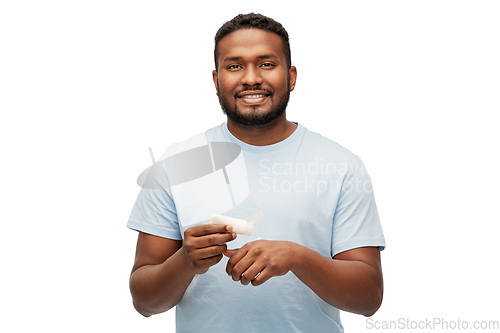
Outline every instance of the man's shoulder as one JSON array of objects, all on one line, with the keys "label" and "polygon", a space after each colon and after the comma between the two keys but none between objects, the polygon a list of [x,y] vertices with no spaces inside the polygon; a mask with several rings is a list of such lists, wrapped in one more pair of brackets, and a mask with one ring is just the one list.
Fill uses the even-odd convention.
[{"label": "man's shoulder", "polygon": [[359,156],[358,156],[342,145],[335,141],[317,132],[312,131],[306,128],[304,135],[304,140],[308,148],[317,152],[321,152],[325,155],[334,156],[338,159],[342,159],[351,161],[359,159]]}]

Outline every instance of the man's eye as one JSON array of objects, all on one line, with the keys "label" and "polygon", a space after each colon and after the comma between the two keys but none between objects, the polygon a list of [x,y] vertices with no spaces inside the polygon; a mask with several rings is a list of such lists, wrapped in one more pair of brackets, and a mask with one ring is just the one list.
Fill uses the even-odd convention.
[{"label": "man's eye", "polygon": [[271,63],[265,63],[260,66],[268,68],[275,66]]},{"label": "man's eye", "polygon": [[227,68],[230,69],[238,69],[242,67],[239,65],[231,65]]}]

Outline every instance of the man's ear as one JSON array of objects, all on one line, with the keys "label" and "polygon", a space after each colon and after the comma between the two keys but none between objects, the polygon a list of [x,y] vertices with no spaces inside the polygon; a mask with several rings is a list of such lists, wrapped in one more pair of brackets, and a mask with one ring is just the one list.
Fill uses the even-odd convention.
[{"label": "man's ear", "polygon": [[290,91],[293,91],[295,87],[297,76],[297,71],[295,66],[291,66],[289,70],[290,89]]},{"label": "man's ear", "polygon": [[216,70],[213,70],[212,72],[213,80],[215,87],[216,91],[216,95],[218,95],[218,83],[217,85],[218,74]]}]

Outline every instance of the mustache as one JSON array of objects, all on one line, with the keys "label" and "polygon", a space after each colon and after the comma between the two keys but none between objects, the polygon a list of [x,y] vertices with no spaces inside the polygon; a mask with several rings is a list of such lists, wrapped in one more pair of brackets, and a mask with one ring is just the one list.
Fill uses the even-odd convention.
[{"label": "mustache", "polygon": [[269,89],[258,87],[251,87],[249,88],[245,88],[235,92],[234,96],[236,97],[239,94],[246,91],[263,91],[270,95],[272,94],[272,91]]}]

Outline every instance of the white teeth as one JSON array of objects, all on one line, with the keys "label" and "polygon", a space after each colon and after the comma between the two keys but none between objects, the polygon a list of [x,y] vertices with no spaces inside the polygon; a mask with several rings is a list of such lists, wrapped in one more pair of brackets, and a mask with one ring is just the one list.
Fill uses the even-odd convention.
[{"label": "white teeth", "polygon": [[265,95],[261,95],[263,94],[259,95],[250,95],[244,96],[241,98],[258,98],[265,97]]}]

